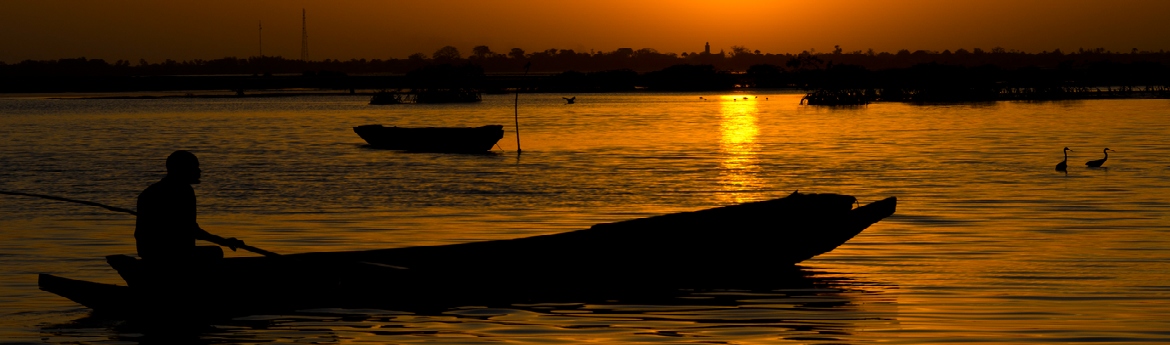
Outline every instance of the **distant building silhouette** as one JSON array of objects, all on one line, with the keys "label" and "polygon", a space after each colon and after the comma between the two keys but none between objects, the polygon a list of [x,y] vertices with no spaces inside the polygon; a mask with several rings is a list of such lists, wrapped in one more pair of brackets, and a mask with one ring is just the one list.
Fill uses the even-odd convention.
[{"label": "distant building silhouette", "polygon": [[704,51],[698,54],[699,57],[702,63],[710,63],[714,62],[710,59],[716,59],[726,57],[726,56],[722,48],[718,54],[712,54],[711,49],[709,42],[705,42]]}]

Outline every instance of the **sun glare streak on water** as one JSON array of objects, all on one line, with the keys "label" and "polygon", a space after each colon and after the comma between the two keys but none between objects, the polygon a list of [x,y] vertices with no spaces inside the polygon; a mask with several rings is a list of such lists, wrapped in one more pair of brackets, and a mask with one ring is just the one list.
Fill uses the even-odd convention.
[{"label": "sun glare streak on water", "polygon": [[[579,94],[577,104],[566,105],[558,94],[521,95],[520,117],[524,154],[515,155],[512,95],[486,95],[482,104],[369,106],[363,96],[250,99],[71,100],[0,97],[0,189],[59,195],[131,208],[138,192],[162,176],[164,157],[176,148],[192,149],[201,159],[205,182],[197,186],[201,226],[278,253],[366,249],[512,238],[586,228],[592,224],[785,196],[793,191],[851,194],[864,203],[897,195],[899,211],[835,250],[801,264],[808,277],[777,282],[784,274],[768,271],[708,289],[686,289],[662,295],[508,301],[422,311],[326,309],[279,315],[257,315],[226,321],[200,336],[207,343],[681,343],[783,344],[788,343],[1170,343],[1170,205],[1170,102],[1163,100],[1108,100],[1057,102],[914,105],[882,103],[846,108],[800,106],[796,93],[665,94]],[[48,273],[107,283],[122,283],[102,259],[106,254],[133,253],[132,218],[96,208],[0,196],[0,343],[118,344],[159,342],[113,320],[89,316],[85,308],[36,288],[35,274]],[[375,123],[405,126],[505,124],[506,133],[494,155],[412,154],[366,148],[350,127]],[[1067,175],[1053,170],[1065,146],[1072,148]],[[1084,167],[1106,147],[1113,149],[1105,168]]]},{"label": "sun glare streak on water", "polygon": [[721,162],[720,166],[723,188],[726,193],[720,195],[720,201],[726,203],[739,203],[751,200],[742,196],[739,192],[754,190],[760,187],[761,181],[757,178],[759,170],[758,159],[756,155],[757,147],[755,141],[759,131],[756,118],[757,112],[755,102],[744,99],[741,103],[737,95],[720,97],[720,101],[722,108],[720,126],[721,137],[720,148],[725,158]]}]

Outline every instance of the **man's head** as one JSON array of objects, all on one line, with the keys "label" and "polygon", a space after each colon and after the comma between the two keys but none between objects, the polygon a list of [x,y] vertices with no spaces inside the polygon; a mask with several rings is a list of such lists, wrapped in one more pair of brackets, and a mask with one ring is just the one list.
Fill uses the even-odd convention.
[{"label": "man's head", "polygon": [[195,155],[188,151],[182,150],[178,150],[169,155],[166,161],[167,176],[191,184],[196,184],[200,183],[201,171],[198,160]]}]

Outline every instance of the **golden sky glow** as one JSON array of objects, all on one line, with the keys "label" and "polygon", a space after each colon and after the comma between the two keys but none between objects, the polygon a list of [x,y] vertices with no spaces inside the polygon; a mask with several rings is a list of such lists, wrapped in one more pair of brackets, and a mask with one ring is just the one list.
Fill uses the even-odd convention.
[{"label": "golden sky glow", "polygon": [[705,41],[716,51],[737,45],[772,53],[798,53],[803,50],[831,51],[838,44],[846,51],[945,50],[1000,47],[1028,52],[1102,47],[1114,51],[1170,49],[1170,1],[1154,0],[1091,1],[1087,0],[891,0],[887,1],[691,0],[619,0],[557,1],[535,0],[435,0],[421,1],[359,0],[159,1],[132,0],[116,1],[5,0],[0,5],[0,61],[11,63],[26,59],[85,57],[112,60],[213,59],[228,56],[245,57],[259,54],[257,23],[263,21],[263,54],[296,58],[300,56],[301,8],[307,9],[311,59],[403,58],[415,52],[429,55],[441,46],[454,45],[466,55],[474,45],[485,45],[501,53],[515,46],[530,52],[552,48],[582,51],[610,51],[621,47],[648,48],[677,53],[701,51]]}]

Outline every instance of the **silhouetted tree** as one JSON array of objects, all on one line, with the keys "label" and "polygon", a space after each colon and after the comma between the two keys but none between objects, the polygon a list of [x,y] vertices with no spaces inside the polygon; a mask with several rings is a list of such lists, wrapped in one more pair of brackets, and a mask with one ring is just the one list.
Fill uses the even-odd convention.
[{"label": "silhouetted tree", "polygon": [[452,46],[444,46],[432,54],[432,59],[439,61],[448,62],[463,59],[458,49]]},{"label": "silhouetted tree", "polygon": [[612,55],[622,57],[633,57],[633,56],[635,52],[632,48],[618,48],[611,53]]},{"label": "silhouetted tree", "polygon": [[508,56],[514,59],[523,59],[525,56],[525,52],[523,49],[519,48],[511,48],[511,49],[508,54]]},{"label": "silhouetted tree", "polygon": [[731,47],[731,57],[741,56],[746,55],[752,55],[752,52],[748,47],[736,45]]},{"label": "silhouetted tree", "polygon": [[484,59],[490,57],[494,54],[487,45],[480,45],[474,47],[472,52],[473,56],[480,59]]},{"label": "silhouetted tree", "polygon": [[807,69],[819,69],[823,61],[817,56],[806,51],[792,58],[786,62],[786,66],[796,70]]},{"label": "silhouetted tree", "polygon": [[634,57],[641,56],[651,56],[659,54],[659,53],[660,52],[653,48],[642,48],[635,51],[630,55]]}]

